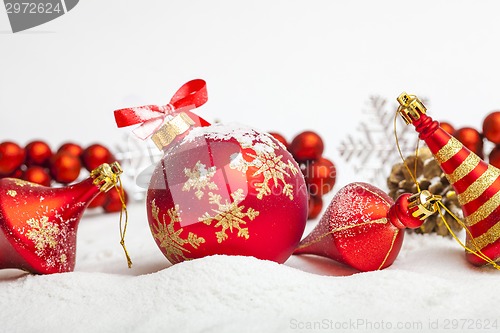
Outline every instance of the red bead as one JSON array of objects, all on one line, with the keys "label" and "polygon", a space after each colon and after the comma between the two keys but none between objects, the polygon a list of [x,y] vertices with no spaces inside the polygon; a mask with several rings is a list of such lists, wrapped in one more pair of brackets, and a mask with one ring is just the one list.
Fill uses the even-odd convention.
[{"label": "red bead", "polygon": [[[103,192],[100,193],[100,194],[91,201],[88,207],[89,208],[93,208],[102,207],[105,202],[107,197],[107,193]],[[109,190],[111,191],[115,190],[113,189]]]},{"label": "red bead", "polygon": [[7,176],[7,177],[11,178],[15,178],[22,179],[24,172],[22,168],[18,168],[20,169],[16,169],[14,172]]},{"label": "red bead", "polygon": [[30,166],[24,173],[22,177],[22,179],[23,179],[27,181],[45,186],[50,186],[51,180],[50,174],[48,172],[45,168],[38,166]]},{"label": "red bead", "polygon": [[500,145],[496,145],[492,150],[489,155],[489,164],[490,164],[498,168],[500,168]]},{"label": "red bead", "polygon": [[65,152],[73,155],[79,158],[80,158],[83,152],[83,148],[80,145],[73,143],[68,142],[60,146],[60,147],[57,152]]},{"label": "red bead", "polygon": [[84,166],[89,172],[93,170],[99,166],[104,163],[111,163],[115,161],[114,157],[108,149],[102,145],[98,144],[93,144],[85,149],[82,154],[81,158]]},{"label": "red bead", "polygon": [[28,143],[25,149],[26,151],[26,164],[29,166],[35,165],[40,166],[47,166],[50,159],[52,155],[52,151],[49,145],[42,141],[33,141]]},{"label": "red bead", "polygon": [[0,144],[0,176],[6,176],[12,173],[22,165],[25,159],[25,150],[15,143],[13,142],[4,142]]},{"label": "red bead", "polygon": [[290,145],[290,151],[294,157],[298,162],[303,162],[311,160],[316,160],[320,158],[322,154],[324,149],[324,145],[322,140],[320,136],[316,133],[311,131],[305,131],[296,136],[293,140]]},{"label": "red bead", "polygon": [[455,131],[455,129],[450,123],[446,122],[440,122],[440,124],[441,128],[451,135],[453,135]]},{"label": "red bead", "polygon": [[318,160],[313,162],[306,167],[305,174],[305,178],[308,186],[309,192],[312,196],[319,195],[323,195],[331,191],[335,185],[336,177],[336,169],[334,164],[329,160],[325,158],[321,158]]},{"label": "red bead", "polygon": [[64,184],[70,183],[76,180],[80,173],[81,168],[81,164],[80,160],[76,157],[70,154],[66,153],[56,153],[51,159],[51,165],[50,169],[53,179],[58,182]]},{"label": "red bead", "polygon": [[[122,208],[122,203],[120,198],[120,194],[118,192],[115,188],[113,188],[106,193],[106,196],[104,202],[102,206],[105,212],[111,213],[112,212],[120,212]],[[128,196],[124,190],[123,192],[124,195],[125,205],[128,201]]]},{"label": "red bead", "polygon": [[314,219],[319,216],[323,207],[323,201],[321,196],[317,195],[315,196],[311,196],[310,195],[309,200],[308,219]]},{"label": "red bead", "polygon": [[496,111],[491,113],[484,119],[483,124],[483,135],[490,141],[496,144],[500,144],[500,111]]},{"label": "red bead", "polygon": [[483,158],[483,142],[481,134],[477,130],[473,128],[467,127],[459,129],[455,132],[455,138],[459,140],[463,145],[476,154],[480,157]]},{"label": "red bead", "polygon": [[273,136],[276,140],[280,142],[288,149],[289,145],[285,137],[278,133],[274,132],[269,132],[269,134]]}]

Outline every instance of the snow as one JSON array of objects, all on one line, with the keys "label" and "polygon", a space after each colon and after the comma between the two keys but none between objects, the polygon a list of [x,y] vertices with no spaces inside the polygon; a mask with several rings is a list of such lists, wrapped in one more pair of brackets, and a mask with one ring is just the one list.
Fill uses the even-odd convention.
[{"label": "snow", "polygon": [[[142,203],[129,205],[130,217],[126,243],[134,264],[129,270],[119,242],[118,214],[103,215],[91,210],[83,217],[79,228],[76,272],[41,276],[27,274],[17,270],[0,270],[0,302],[3,332],[29,332],[33,331],[72,332],[274,332],[312,331],[308,327],[327,331],[343,325],[346,331],[366,330],[366,327],[388,329],[386,325],[414,325],[404,332],[420,331],[418,324],[426,328],[437,320],[444,332],[445,321],[455,319],[500,320],[497,306],[500,301],[500,294],[491,291],[497,290],[499,272],[491,268],[475,268],[467,263],[459,246],[454,240],[434,235],[407,234],[400,255],[392,266],[382,271],[362,273],[328,259],[312,256],[293,256],[283,265],[248,257],[215,256],[186,262],[171,266],[157,248],[150,233]],[[315,223],[308,223],[308,233]]]},{"label": "snow", "polygon": [[[498,87],[500,46],[486,37],[498,35],[498,1],[433,1],[407,2],[393,0],[373,1],[228,1],[163,1],[83,0],[68,14],[29,31],[11,35],[7,15],[0,9],[0,42],[3,50],[0,65],[0,100],[2,140],[13,140],[22,145],[38,137],[55,147],[68,140],[87,145],[98,141],[111,147],[124,143],[123,134],[131,130],[115,128],[112,110],[138,105],[164,105],[182,84],[199,76],[207,81],[209,102],[193,111],[209,121],[237,122],[268,131],[279,132],[289,139],[307,129],[315,130],[325,139],[325,156],[333,160],[339,172],[334,192],[350,182],[365,181],[340,156],[337,150],[341,139],[356,132],[370,95],[379,95],[392,103],[402,90],[430,99],[428,114],[437,120],[446,120],[457,128],[468,126],[481,129],[483,117],[500,106]],[[499,272],[488,268],[477,269],[466,262],[461,247],[453,240],[433,235],[407,235],[397,261],[385,271],[359,273],[329,260],[310,256],[293,257],[283,265],[239,257],[212,257],[170,266],[156,246],[148,229],[145,204],[132,204],[126,243],[135,265],[129,270],[119,242],[118,215],[85,214],[78,231],[77,262],[75,272],[48,276],[33,276],[14,270],[0,270],[0,327],[3,332],[246,332],[312,331],[319,321],[325,325],[315,331],[370,331],[386,322],[383,331],[404,332],[464,332],[472,329],[452,329],[451,320],[474,320],[474,328],[489,321],[500,320],[498,284]],[[388,329],[387,323],[420,323],[423,329]],[[352,322],[366,325],[353,327]]]}]

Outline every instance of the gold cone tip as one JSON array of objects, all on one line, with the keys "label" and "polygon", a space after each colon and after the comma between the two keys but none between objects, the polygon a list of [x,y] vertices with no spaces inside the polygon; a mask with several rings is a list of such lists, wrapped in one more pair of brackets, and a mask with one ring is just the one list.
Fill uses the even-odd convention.
[{"label": "gold cone tip", "polygon": [[408,198],[408,203],[409,201],[408,208],[411,209],[416,208],[411,215],[422,220],[426,219],[431,216],[438,211],[438,207],[437,202],[443,198],[441,196],[433,194],[427,190],[424,190],[420,192],[413,195]]},{"label": "gold cone tip", "polygon": [[90,173],[91,178],[93,178],[93,184],[99,187],[101,192],[106,192],[119,183],[119,175],[123,173],[123,170],[118,162],[114,162],[111,164],[105,163],[101,165],[95,169]]},{"label": "gold cone tip", "polygon": [[399,106],[397,111],[401,116],[407,125],[410,124],[419,119],[421,115],[426,113],[426,107],[418,97],[414,95],[410,95],[404,92],[399,95],[397,99]]}]

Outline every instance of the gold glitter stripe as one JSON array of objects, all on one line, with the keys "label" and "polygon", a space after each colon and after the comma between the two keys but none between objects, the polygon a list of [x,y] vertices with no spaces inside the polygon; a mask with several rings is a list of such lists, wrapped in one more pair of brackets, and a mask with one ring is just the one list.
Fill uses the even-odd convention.
[{"label": "gold glitter stripe", "polygon": [[452,185],[464,177],[476,168],[479,163],[480,163],[481,159],[476,155],[472,153],[455,169],[454,173],[448,174],[446,176]]},{"label": "gold glitter stripe", "polygon": [[392,250],[396,239],[399,232],[399,229],[397,229],[394,234],[391,244],[391,245],[382,263],[377,270],[381,270],[383,266],[384,266]]},{"label": "gold glitter stripe", "polygon": [[447,161],[455,155],[463,148],[463,144],[453,137],[451,137],[447,144],[442,147],[435,155],[436,160],[440,163],[443,163]]},{"label": "gold glitter stripe", "polygon": [[379,194],[374,192],[370,189],[366,187],[361,184],[356,184],[360,187],[369,192],[380,199],[389,207],[391,206],[388,201]]},{"label": "gold glitter stripe", "polygon": [[478,251],[476,250],[481,250],[485,247],[497,241],[500,237],[500,223],[496,223],[496,224],[483,234],[473,239],[471,239],[467,242],[467,246],[472,249]]},{"label": "gold glitter stripe", "polygon": [[470,227],[481,221],[489,216],[494,210],[500,206],[500,192],[498,192],[494,195],[486,202],[473,213],[465,218],[465,224]]},{"label": "gold glitter stripe", "polygon": [[346,226],[340,227],[332,230],[331,233],[333,233],[346,230],[351,229],[355,227],[366,225],[375,224],[385,224],[388,222],[387,218],[380,218],[380,219],[369,221],[365,221],[357,224]]},{"label": "gold glitter stripe", "polygon": [[486,171],[475,181],[462,193],[458,195],[458,200],[460,205],[465,205],[476,199],[490,187],[497,179],[500,175],[500,170],[490,165]]}]

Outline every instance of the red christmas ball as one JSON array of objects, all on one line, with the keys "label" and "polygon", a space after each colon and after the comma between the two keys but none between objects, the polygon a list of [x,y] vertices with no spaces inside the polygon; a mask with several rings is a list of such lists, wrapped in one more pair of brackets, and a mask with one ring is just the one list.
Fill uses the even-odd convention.
[{"label": "red christmas ball", "polygon": [[22,165],[25,159],[25,150],[15,143],[13,142],[4,142],[0,144],[0,176],[7,176],[12,173]]},{"label": "red christmas ball", "polygon": [[147,212],[151,230],[158,246],[170,262],[177,263],[185,260],[219,254],[252,256],[281,263],[287,260],[299,242],[305,227],[307,216],[307,192],[303,176],[292,156],[272,136],[250,129],[215,125],[207,127],[193,129],[184,137],[180,136],[171,144],[164,148],[164,156],[153,173],[147,195]]},{"label": "red christmas ball", "polygon": [[51,158],[50,163],[51,164],[50,169],[51,174],[54,180],[60,183],[65,184],[71,183],[77,179],[80,173],[81,169],[81,164],[80,160],[76,157],[68,153],[57,153]]},{"label": "red christmas ball", "polygon": [[490,141],[496,144],[500,144],[500,111],[496,111],[491,113],[484,119],[483,124],[483,135]]},{"label": "red christmas ball", "polygon": [[111,163],[115,160],[111,152],[104,146],[100,144],[93,144],[85,149],[82,154],[81,157],[84,166],[89,172],[96,168],[100,165],[104,163]]},{"label": "red christmas ball", "polygon": [[42,141],[33,141],[28,143],[25,149],[26,151],[26,164],[29,166],[35,165],[38,166],[47,166],[52,155],[52,151],[49,145]]},{"label": "red christmas ball", "polygon": [[456,139],[457,139],[466,147],[480,157],[483,158],[483,140],[481,135],[476,129],[468,127],[464,127],[456,131],[454,135]]},{"label": "red christmas ball", "polygon": [[[105,212],[111,213],[112,212],[120,212],[122,209],[122,202],[120,198],[120,195],[116,189],[107,192],[103,203],[102,206]],[[123,191],[124,198],[125,204],[128,202],[128,197],[125,191]]]},{"label": "red christmas ball", "polygon": [[278,133],[274,132],[269,132],[269,134],[273,136],[275,139],[281,143],[288,149],[289,145],[285,137]]},{"label": "red christmas ball", "polygon": [[492,150],[489,155],[489,163],[497,168],[500,168],[500,145],[496,145]]},{"label": "red christmas ball", "polygon": [[83,148],[79,145],[74,143],[68,142],[69,143],[64,143],[64,144],[60,146],[57,152],[59,153],[63,152],[71,154],[79,158],[80,158],[83,152]]},{"label": "red christmas ball", "polygon": [[324,145],[322,140],[320,136],[316,133],[312,131],[305,131],[296,136],[291,143],[289,147],[290,151],[294,157],[298,162],[303,162],[312,160],[316,160],[320,158],[322,154],[324,149]]},{"label": "red christmas ball", "polygon": [[450,123],[446,122],[440,122],[441,128],[451,135],[453,135],[455,133],[455,129]]},{"label": "red christmas ball", "polygon": [[331,191],[335,185],[336,177],[336,169],[334,164],[329,160],[325,158],[321,158],[306,166],[305,173],[305,177],[307,185],[308,185],[309,193],[314,196],[317,195],[323,195]]},{"label": "red christmas ball", "polygon": [[321,196],[319,195],[310,195],[309,200],[308,219],[314,219],[319,216],[323,207],[323,200]]},{"label": "red christmas ball", "polygon": [[24,173],[22,177],[22,179],[26,180],[27,181],[45,186],[50,186],[51,180],[50,174],[48,172],[45,168],[39,166],[33,165],[35,166],[28,167],[26,171]]}]

